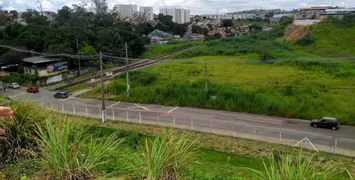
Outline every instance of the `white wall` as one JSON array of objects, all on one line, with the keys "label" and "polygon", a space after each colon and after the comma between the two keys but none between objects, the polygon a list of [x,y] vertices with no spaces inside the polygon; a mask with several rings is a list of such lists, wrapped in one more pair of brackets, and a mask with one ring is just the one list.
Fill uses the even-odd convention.
[{"label": "white wall", "polygon": [[61,82],[63,78],[62,79],[62,74],[60,74],[58,75],[52,76],[47,78],[46,80],[46,84],[50,84],[58,82]]}]

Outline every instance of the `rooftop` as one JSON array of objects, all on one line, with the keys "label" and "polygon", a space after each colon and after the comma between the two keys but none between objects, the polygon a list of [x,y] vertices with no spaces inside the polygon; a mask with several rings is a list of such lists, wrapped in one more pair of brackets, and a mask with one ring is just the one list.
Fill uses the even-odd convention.
[{"label": "rooftop", "polygon": [[43,63],[52,62],[59,60],[60,59],[50,59],[43,56],[33,56],[35,57],[24,58],[22,61],[35,64]]}]

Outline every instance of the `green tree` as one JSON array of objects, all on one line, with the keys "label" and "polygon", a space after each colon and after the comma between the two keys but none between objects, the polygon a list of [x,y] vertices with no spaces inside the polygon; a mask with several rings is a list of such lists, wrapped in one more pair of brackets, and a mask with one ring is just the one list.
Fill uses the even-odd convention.
[{"label": "green tree", "polygon": [[222,21],[222,26],[225,27],[233,27],[233,21],[230,19],[225,19],[223,20]]},{"label": "green tree", "polygon": [[70,19],[71,19],[72,12],[73,10],[67,6],[62,7],[59,11],[58,9],[58,11],[56,19],[55,19],[58,24],[60,25],[64,25],[68,24]]},{"label": "green tree", "polygon": [[22,13],[21,17],[25,19],[27,21],[25,22],[29,24],[42,25],[47,25],[50,23],[48,22],[46,17],[39,14],[40,13],[33,9],[28,9],[26,12]]}]

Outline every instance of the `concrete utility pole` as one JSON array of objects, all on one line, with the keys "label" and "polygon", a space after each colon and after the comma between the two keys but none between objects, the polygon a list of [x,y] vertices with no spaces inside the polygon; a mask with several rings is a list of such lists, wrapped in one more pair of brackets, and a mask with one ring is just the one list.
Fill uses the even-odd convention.
[{"label": "concrete utility pole", "polygon": [[76,39],[77,52],[78,56],[78,62],[79,70],[78,68],[79,75],[80,77],[81,73],[81,64],[79,52],[78,39]]},{"label": "concrete utility pole", "polygon": [[207,72],[208,74],[207,69],[207,63],[205,59],[205,91],[208,92],[208,75]]},{"label": "concrete utility pole", "polygon": [[101,50],[100,53],[100,67],[101,73],[100,71],[101,77],[101,94],[102,102],[102,106],[101,110],[102,109],[101,113],[102,119],[102,123],[104,123],[105,122],[106,114],[105,104],[104,89],[103,71],[103,64]]},{"label": "concrete utility pole", "polygon": [[125,43],[126,57],[126,75],[127,89],[127,97],[131,96],[130,95],[130,89],[129,78],[129,74],[128,69],[129,71],[128,66],[128,53],[127,46],[127,42]]}]

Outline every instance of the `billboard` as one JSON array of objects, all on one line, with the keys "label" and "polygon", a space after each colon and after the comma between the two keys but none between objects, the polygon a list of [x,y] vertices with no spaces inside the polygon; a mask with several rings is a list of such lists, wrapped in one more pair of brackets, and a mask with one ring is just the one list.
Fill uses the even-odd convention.
[{"label": "billboard", "polygon": [[47,67],[47,71],[48,73],[58,71],[60,71],[68,68],[67,63],[65,62],[60,62],[62,63],[57,63],[48,65]]}]

